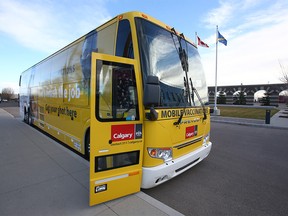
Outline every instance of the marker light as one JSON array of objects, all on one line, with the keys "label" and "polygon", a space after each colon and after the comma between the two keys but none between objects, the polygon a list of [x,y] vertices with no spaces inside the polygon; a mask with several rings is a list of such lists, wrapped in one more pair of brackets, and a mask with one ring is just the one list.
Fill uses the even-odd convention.
[{"label": "marker light", "polygon": [[170,148],[148,148],[148,152],[151,157],[154,158],[162,159],[166,162],[170,161],[171,159],[172,161],[172,149]]},{"label": "marker light", "polygon": [[148,16],[144,14],[142,14],[142,17],[146,19],[148,19]]}]

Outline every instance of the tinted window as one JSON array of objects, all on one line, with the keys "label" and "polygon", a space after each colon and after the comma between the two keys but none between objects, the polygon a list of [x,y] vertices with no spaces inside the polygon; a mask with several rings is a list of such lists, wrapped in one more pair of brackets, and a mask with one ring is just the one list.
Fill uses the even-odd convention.
[{"label": "tinted window", "polygon": [[80,61],[81,61],[82,74],[83,72],[84,79],[90,79],[91,61],[91,53],[96,51],[96,47],[97,35],[96,31],[93,31],[89,33],[85,39],[84,43],[83,44],[81,57]]},{"label": "tinted window", "polygon": [[96,115],[98,120],[103,121],[128,121],[139,120],[138,103],[136,83],[135,74],[133,65],[123,64],[103,61],[97,60],[97,106],[98,104]]},{"label": "tinted window", "polygon": [[95,168],[95,172],[98,172],[113,169],[118,168],[139,164],[139,151],[134,151],[132,152],[126,152],[112,155],[108,155],[97,157],[95,157],[95,164],[96,164]]},{"label": "tinted window", "polygon": [[131,58],[134,58],[133,46],[131,32],[130,24],[128,20],[123,20],[119,22],[119,24],[117,37],[116,50],[116,56]]}]

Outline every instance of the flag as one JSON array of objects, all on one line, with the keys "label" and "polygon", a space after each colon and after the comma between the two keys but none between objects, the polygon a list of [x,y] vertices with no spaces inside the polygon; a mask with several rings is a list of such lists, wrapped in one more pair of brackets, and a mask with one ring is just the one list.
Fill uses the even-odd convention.
[{"label": "flag", "polygon": [[227,46],[227,40],[221,35],[219,31],[218,30],[218,35],[217,40],[222,43],[226,46]]},{"label": "flag", "polygon": [[205,43],[197,36],[198,44],[200,46],[208,48],[210,47]]}]

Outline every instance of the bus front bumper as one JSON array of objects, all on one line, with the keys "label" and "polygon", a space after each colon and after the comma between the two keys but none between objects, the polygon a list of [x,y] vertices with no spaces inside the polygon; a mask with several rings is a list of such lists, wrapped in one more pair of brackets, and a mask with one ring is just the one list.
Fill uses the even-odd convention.
[{"label": "bus front bumper", "polygon": [[154,167],[148,167],[150,168],[143,167],[142,170],[143,170],[142,183],[141,188],[146,189],[154,187],[167,181],[175,177],[189,169],[197,164],[209,155],[212,146],[212,142],[208,142],[205,146],[202,146],[196,150],[188,154],[174,160],[172,160],[161,165]]}]

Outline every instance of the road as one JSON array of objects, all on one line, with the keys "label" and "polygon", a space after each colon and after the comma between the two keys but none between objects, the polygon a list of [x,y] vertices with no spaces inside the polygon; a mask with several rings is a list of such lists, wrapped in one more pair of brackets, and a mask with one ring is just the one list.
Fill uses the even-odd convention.
[{"label": "road", "polygon": [[[142,191],[180,212],[185,215],[248,215],[288,215],[288,130],[273,129],[238,125],[225,124],[212,122],[211,135],[211,139],[213,143],[213,148],[208,158],[193,168],[172,180],[152,189]],[[8,104],[1,104],[1,107],[5,109],[19,119],[19,115],[17,106],[11,107],[7,107]]]},{"label": "road", "polygon": [[192,215],[256,215],[266,216],[277,215],[288,215],[288,130],[274,129],[218,123],[212,123],[211,134],[211,139],[213,142],[213,148],[208,158],[207,158],[195,167],[172,180],[152,189],[142,191],[187,216]]},{"label": "road", "polygon": [[[174,210],[141,192],[102,204],[90,207],[89,204],[89,162],[78,156],[28,125],[24,124],[19,117],[18,107],[0,106],[0,209],[0,216],[15,216],[19,215],[23,216],[46,215],[92,216],[149,215],[156,215],[160,216],[169,215],[181,215]],[[17,119],[14,119],[1,109],[6,110]]]}]

